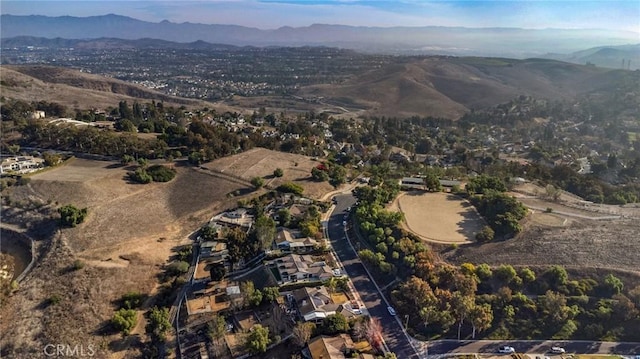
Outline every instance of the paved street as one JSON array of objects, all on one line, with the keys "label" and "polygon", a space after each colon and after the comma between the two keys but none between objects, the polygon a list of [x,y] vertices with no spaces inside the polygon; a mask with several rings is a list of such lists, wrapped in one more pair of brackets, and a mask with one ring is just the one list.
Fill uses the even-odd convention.
[{"label": "paved street", "polygon": [[392,352],[396,353],[398,358],[417,358],[417,355],[413,349],[409,341],[404,334],[400,325],[393,316],[391,316],[387,310],[387,305],[376,288],[373,282],[367,274],[362,263],[348,243],[344,233],[343,218],[346,208],[355,205],[356,198],[350,194],[336,196],[338,202],[333,213],[328,222],[328,232],[331,243],[337,255],[341,261],[348,275],[351,279],[363,302],[368,309],[371,316],[380,320],[383,330],[383,336],[387,345]]},{"label": "paved street", "polygon": [[[553,359],[554,357],[561,358],[557,355],[553,355],[549,353],[552,346],[560,346],[564,348],[567,354],[575,353],[580,354],[608,354],[631,355],[640,355],[640,343],[628,343],[585,341],[555,341],[551,340],[547,341],[511,340],[481,340],[473,341],[441,340],[429,342],[428,351],[429,355],[452,353],[497,353],[499,347],[505,345],[512,346],[519,353],[525,353],[538,354],[541,356],[548,356]],[[421,348],[421,354],[425,354],[425,348]]]}]

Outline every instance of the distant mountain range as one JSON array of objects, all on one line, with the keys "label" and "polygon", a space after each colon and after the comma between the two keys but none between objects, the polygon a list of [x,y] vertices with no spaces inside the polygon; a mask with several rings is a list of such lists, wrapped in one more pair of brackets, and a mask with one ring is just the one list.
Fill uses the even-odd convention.
[{"label": "distant mountain range", "polygon": [[547,54],[543,56],[544,58],[553,59],[584,65],[591,64],[597,66],[618,69],[636,70],[640,68],[640,44],[634,44],[636,45],[606,46],[596,47],[585,50],[575,52],[568,54]]},{"label": "distant mountain range", "polygon": [[17,16],[5,14],[0,17],[0,32],[3,39],[21,36],[72,39],[117,38],[133,40],[147,38],[184,43],[202,42],[242,46],[327,46],[351,49],[367,52],[409,54],[429,54],[491,56],[499,56],[515,58],[538,57],[548,53],[567,53],[604,45],[611,46],[625,45],[638,42],[639,34],[632,32],[603,30],[545,29],[498,28],[424,27],[363,27],[316,24],[306,27],[283,27],[273,30],[268,30],[232,25],[214,25],[187,23],[174,23],[167,21],[153,23],[113,14],[89,17],[80,17]]}]

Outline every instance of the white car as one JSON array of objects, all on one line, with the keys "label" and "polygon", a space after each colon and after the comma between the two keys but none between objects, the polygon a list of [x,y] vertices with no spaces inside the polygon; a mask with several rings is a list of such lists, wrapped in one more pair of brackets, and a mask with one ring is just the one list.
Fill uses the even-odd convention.
[{"label": "white car", "polygon": [[556,346],[555,346],[551,348],[551,352],[557,354],[564,354],[566,352],[564,348]]},{"label": "white car", "polygon": [[513,347],[509,346],[503,346],[499,348],[498,352],[501,353],[510,354],[515,353],[515,349]]},{"label": "white car", "polygon": [[390,306],[387,307],[387,308],[390,315],[395,316],[396,314],[396,312],[394,308]]}]

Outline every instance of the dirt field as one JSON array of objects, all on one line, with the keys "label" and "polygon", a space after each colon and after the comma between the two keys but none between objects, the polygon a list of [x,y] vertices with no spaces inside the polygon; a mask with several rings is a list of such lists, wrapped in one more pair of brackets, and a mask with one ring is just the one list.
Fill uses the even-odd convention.
[{"label": "dirt field", "polygon": [[[158,282],[157,275],[176,247],[189,242],[187,236],[223,208],[234,206],[239,197],[229,198],[228,193],[244,189],[238,182],[227,181],[193,168],[177,167],[178,174],[172,182],[143,185],[126,183],[125,177],[127,170],[116,163],[76,159],[65,165],[33,176],[29,185],[9,188],[13,203],[39,202],[54,211],[56,207],[67,204],[88,208],[89,214],[84,223],[75,228],[51,233],[50,237],[34,238],[42,242],[43,254],[20,288],[0,310],[0,343],[3,358],[43,357],[42,348],[48,343],[94,344],[98,349],[95,357],[102,358],[140,357],[141,353],[131,348],[144,337],[144,320],[140,313],[138,326],[126,341],[118,334],[103,331],[116,308],[114,301],[130,290],[153,294]],[[3,211],[3,222],[21,224],[24,216],[11,218],[6,215],[25,211]],[[85,266],[78,270],[69,270],[76,259],[80,260]],[[54,294],[60,297],[59,303],[51,304],[50,299]]]},{"label": "dirt field", "polygon": [[404,212],[406,228],[427,240],[442,243],[466,243],[474,241],[475,233],[481,229],[484,222],[470,203],[454,195],[443,193],[427,193],[417,192],[405,192],[397,198],[392,207]]},{"label": "dirt field", "polygon": [[[315,199],[321,198],[323,194],[332,190],[332,186],[325,182],[315,182],[311,180],[311,169],[320,163],[305,156],[274,151],[262,148],[255,148],[246,152],[231,156],[219,159],[204,165],[206,168],[249,180],[257,176],[265,178],[265,185],[274,188],[283,183],[291,181],[303,186],[305,196]],[[280,178],[273,178],[273,170],[280,168],[284,171],[284,176]]]},{"label": "dirt field", "polygon": [[543,228],[537,225],[525,224],[526,230],[515,238],[508,240],[478,245],[462,246],[453,251],[442,247],[441,253],[444,259],[457,263],[469,262],[476,263],[485,263],[497,265],[507,263],[514,265],[542,266],[559,264],[569,267],[586,267],[603,268],[640,272],[640,265],[637,254],[640,250],[640,243],[637,239],[640,232],[640,223],[631,220],[605,221],[581,220],[562,228]]}]

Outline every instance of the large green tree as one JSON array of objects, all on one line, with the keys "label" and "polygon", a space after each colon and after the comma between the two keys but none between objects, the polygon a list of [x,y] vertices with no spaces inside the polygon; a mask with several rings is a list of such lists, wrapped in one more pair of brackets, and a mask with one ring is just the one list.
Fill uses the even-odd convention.
[{"label": "large green tree", "polygon": [[247,337],[246,344],[247,349],[252,353],[257,354],[266,352],[267,348],[271,342],[269,335],[269,329],[259,324],[255,324],[251,329],[251,331]]}]

